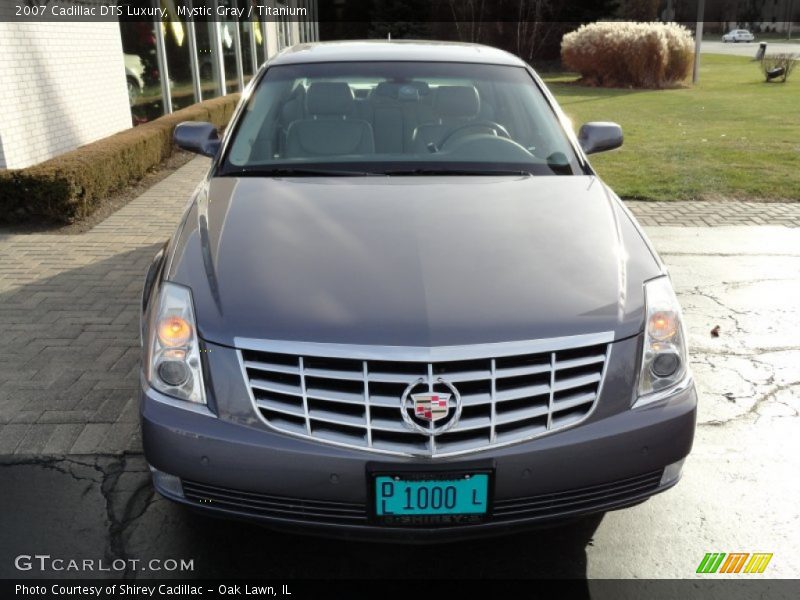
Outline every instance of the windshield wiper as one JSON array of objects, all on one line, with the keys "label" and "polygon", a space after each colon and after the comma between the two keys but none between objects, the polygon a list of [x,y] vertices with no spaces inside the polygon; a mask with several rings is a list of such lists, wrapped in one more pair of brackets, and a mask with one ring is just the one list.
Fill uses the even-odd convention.
[{"label": "windshield wiper", "polygon": [[256,167],[252,168],[243,168],[239,170],[224,173],[225,175],[245,177],[249,176],[266,177],[307,177],[320,176],[337,177],[364,176],[375,175],[375,173],[351,170],[304,167]]},{"label": "windshield wiper", "polygon": [[494,175],[507,176],[532,176],[531,172],[523,170],[491,169],[447,168],[449,167],[416,167],[418,168],[401,169],[382,171],[383,174],[390,176],[417,176],[415,175],[430,176],[462,175],[469,176],[490,176]]}]

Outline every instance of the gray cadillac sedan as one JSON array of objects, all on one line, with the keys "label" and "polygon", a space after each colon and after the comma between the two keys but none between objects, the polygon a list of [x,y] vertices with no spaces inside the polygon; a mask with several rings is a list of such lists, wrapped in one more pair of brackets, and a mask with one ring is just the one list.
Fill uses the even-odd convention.
[{"label": "gray cadillac sedan", "polygon": [[503,532],[633,505],[676,484],[693,440],[697,399],[689,368],[681,312],[664,266],[623,202],[596,176],[585,156],[622,145],[622,130],[611,122],[586,123],[577,136],[541,80],[525,62],[503,51],[478,45],[418,42],[346,42],[294,46],[267,63],[250,84],[222,140],[207,123],[183,123],[174,131],[177,145],[214,158],[175,232],[149,268],[143,293],[141,422],[144,448],[156,489],[167,498],[209,513],[252,519],[286,529],[398,540],[433,540]]}]

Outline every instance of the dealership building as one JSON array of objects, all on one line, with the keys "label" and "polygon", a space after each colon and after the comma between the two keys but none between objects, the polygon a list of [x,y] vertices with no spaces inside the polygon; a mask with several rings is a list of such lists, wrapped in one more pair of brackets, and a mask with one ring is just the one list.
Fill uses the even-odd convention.
[{"label": "dealership building", "polygon": [[[254,10],[250,19],[236,19],[234,10],[247,10],[251,0],[154,0],[160,14],[141,21],[57,18],[37,19],[16,17],[17,5],[66,8],[91,5],[87,0],[21,0],[17,2],[0,1],[0,168],[25,168],[91,142],[203,100],[241,91],[263,62],[287,46],[319,39],[317,0],[259,0],[258,4],[271,8],[269,15]],[[194,20],[183,7],[195,5],[211,8],[214,20]]]}]

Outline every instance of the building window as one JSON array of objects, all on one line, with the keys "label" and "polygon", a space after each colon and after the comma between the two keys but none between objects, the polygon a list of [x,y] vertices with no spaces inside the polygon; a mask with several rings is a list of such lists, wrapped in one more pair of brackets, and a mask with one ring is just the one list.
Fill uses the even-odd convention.
[{"label": "building window", "polygon": [[133,124],[137,125],[161,116],[164,112],[164,100],[162,95],[161,78],[157,53],[154,22],[120,22],[120,29],[126,78]]}]

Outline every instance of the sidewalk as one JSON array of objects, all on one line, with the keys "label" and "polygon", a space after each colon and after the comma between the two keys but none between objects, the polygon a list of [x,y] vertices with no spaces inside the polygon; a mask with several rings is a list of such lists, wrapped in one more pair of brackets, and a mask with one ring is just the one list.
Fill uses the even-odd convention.
[{"label": "sidewalk", "polygon": [[[137,405],[139,346],[138,316],[142,279],[154,252],[171,234],[189,196],[207,168],[208,159],[197,157],[84,235],[0,235],[0,454],[113,454],[140,450]],[[631,202],[629,206],[647,228],[671,268],[685,304],[703,303],[695,335],[704,336],[711,322],[718,320],[733,333],[742,333],[733,326],[742,319],[736,311],[755,310],[746,303],[726,308],[729,293],[736,303],[741,290],[724,288],[716,306],[711,300],[717,286],[742,278],[753,280],[752,294],[777,295],[785,305],[796,290],[789,284],[756,284],[763,277],[790,282],[800,271],[800,229],[744,227],[728,230],[708,227],[722,225],[783,225],[800,228],[800,204],[727,202],[655,203]],[[777,306],[760,311],[752,324],[757,334],[771,310],[775,321],[794,331],[792,321],[785,321],[786,311]],[[724,248],[733,262],[721,270],[708,258]],[[767,257],[766,245],[771,244],[781,256]],[[662,225],[692,227],[685,230],[657,227]],[[692,273],[704,273],[699,280]]]},{"label": "sidewalk", "polygon": [[90,231],[80,235],[0,235],[0,365],[0,454],[63,454],[116,453],[139,450],[137,391],[139,356],[138,310],[144,273],[158,247],[172,234],[188,198],[208,167],[208,159],[195,158]]},{"label": "sidewalk", "polygon": [[780,225],[788,227],[800,227],[800,203],[731,201],[687,201],[665,202],[625,201],[628,206],[643,226],[662,226],[711,227],[731,225]]}]

